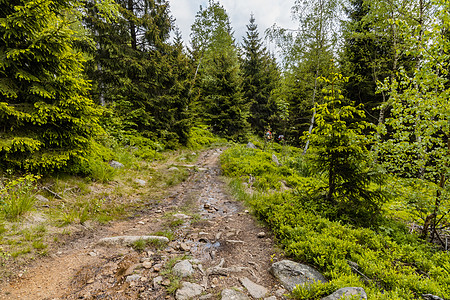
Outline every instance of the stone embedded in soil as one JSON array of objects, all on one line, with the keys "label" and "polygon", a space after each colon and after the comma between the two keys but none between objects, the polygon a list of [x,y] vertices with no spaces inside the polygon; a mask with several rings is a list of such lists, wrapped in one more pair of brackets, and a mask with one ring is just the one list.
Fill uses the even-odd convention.
[{"label": "stone embedded in soil", "polygon": [[347,288],[342,288],[336,291],[332,294],[326,297],[322,298],[322,300],[337,300],[351,297],[351,299],[367,299],[367,295],[364,289],[360,287],[345,287]]},{"label": "stone embedded in soil", "polygon": [[425,300],[445,300],[440,297],[432,294],[422,294],[422,298]]},{"label": "stone embedded in soil", "polygon": [[323,275],[312,267],[302,264],[287,260],[282,260],[284,261],[277,262],[272,265],[270,270],[275,277],[280,281],[287,290],[292,291],[296,285],[308,283],[313,283],[317,281],[328,282]]},{"label": "stone embedded in soil", "polygon": [[144,261],[142,265],[145,269],[149,269],[153,266],[153,262],[151,261]]},{"label": "stone embedded in soil", "polygon": [[140,240],[147,241],[157,241],[165,243],[166,243],[170,242],[168,238],[163,236],[115,236],[117,237],[112,237],[104,238],[100,239],[97,244],[102,245],[130,245]]},{"label": "stone embedded in soil", "polygon": [[140,179],[134,179],[133,181],[137,184],[141,186],[144,186],[148,183],[144,180]]},{"label": "stone embedded in soil", "polygon": [[258,238],[264,238],[266,235],[266,233],[264,232],[259,232],[257,235]]},{"label": "stone embedded in soil", "polygon": [[177,219],[190,219],[191,217],[185,214],[179,213],[175,214],[172,216]]},{"label": "stone embedded in soil", "polygon": [[162,281],[161,284],[163,286],[169,286],[171,283],[172,282],[168,279],[166,279]]},{"label": "stone embedded in soil", "polygon": [[233,289],[224,289],[221,293],[221,299],[224,300],[249,300],[251,299],[244,294],[243,293]]},{"label": "stone embedded in soil", "polygon": [[185,252],[190,251],[190,247],[185,243],[181,242],[179,246],[180,250],[185,251]]},{"label": "stone embedded in soil", "polygon": [[182,282],[181,284],[181,288],[176,291],[175,295],[175,299],[178,300],[185,300],[192,299],[199,296],[203,291],[203,287],[197,284],[188,282]]},{"label": "stone embedded in soil", "polygon": [[276,296],[269,296],[271,297],[264,298],[264,300],[277,300]]},{"label": "stone embedded in soil", "polygon": [[161,284],[163,280],[163,277],[162,276],[158,276],[154,278],[153,279],[153,285],[156,286]]},{"label": "stone embedded in soil", "polygon": [[253,282],[246,277],[238,279],[241,283],[247,290],[252,297],[257,299],[262,298],[268,293],[268,289],[267,289],[264,287]]},{"label": "stone embedded in soil", "polygon": [[174,275],[178,276],[182,278],[190,276],[194,274],[194,270],[191,263],[187,260],[183,260],[175,264],[172,270],[174,274]]},{"label": "stone embedded in soil", "polygon": [[141,276],[137,274],[134,274],[126,277],[126,282],[128,282],[137,281],[141,279]]},{"label": "stone embedded in soil", "polygon": [[153,266],[153,270],[156,272],[160,272],[163,266],[162,264],[156,264]]}]

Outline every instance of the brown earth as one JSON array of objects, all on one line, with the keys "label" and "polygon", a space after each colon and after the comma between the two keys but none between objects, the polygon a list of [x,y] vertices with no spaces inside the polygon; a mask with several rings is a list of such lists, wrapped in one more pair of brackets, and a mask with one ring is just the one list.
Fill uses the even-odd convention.
[{"label": "brown earth", "polygon": [[[98,227],[86,227],[79,231],[76,237],[69,240],[57,249],[52,249],[49,256],[38,260],[27,266],[26,271],[18,274],[0,287],[0,299],[174,299],[175,290],[179,285],[179,279],[171,274],[170,269],[176,260],[191,257],[196,271],[194,275],[184,280],[201,284],[204,290],[202,299],[221,299],[220,292],[225,288],[235,288],[247,293],[238,280],[245,277],[269,290],[267,295],[282,299],[283,290],[268,271],[272,261],[280,259],[280,251],[276,249],[270,232],[255,221],[242,204],[234,200],[227,191],[227,186],[220,174],[219,159],[221,149],[212,149],[202,153],[187,180],[171,188],[168,197],[154,205],[145,208],[138,217],[122,221],[117,221]],[[158,231],[163,231],[170,227],[175,235],[170,243],[161,247],[157,245],[145,245],[138,249],[128,246],[102,246],[97,243],[100,238],[127,235],[136,236],[149,235]],[[130,275],[136,275],[138,279],[132,280]]]}]

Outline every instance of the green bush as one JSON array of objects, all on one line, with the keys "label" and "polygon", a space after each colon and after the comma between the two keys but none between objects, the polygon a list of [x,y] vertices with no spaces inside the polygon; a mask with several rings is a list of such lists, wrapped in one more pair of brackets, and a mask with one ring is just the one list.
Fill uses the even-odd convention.
[{"label": "green bush", "polygon": [[225,139],[218,137],[211,132],[206,125],[199,125],[191,128],[189,134],[187,143],[187,147],[191,149],[196,150],[211,146],[217,144],[222,144],[226,142]]}]

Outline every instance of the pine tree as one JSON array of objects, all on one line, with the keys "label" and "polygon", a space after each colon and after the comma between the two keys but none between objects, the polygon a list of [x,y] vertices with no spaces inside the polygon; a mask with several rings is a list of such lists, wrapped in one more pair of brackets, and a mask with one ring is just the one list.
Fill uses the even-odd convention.
[{"label": "pine tree", "polygon": [[77,42],[77,36],[70,27],[70,13],[76,3],[59,0],[36,0],[32,1],[22,0],[1,0],[0,5],[0,157],[0,168],[5,169],[9,168],[44,173],[59,170],[72,170],[88,153],[92,136],[101,131],[98,123],[99,111],[91,100],[86,96],[90,86],[82,75],[84,56],[74,46]]},{"label": "pine tree", "polygon": [[263,134],[264,130],[272,123],[276,121],[276,117],[277,107],[275,102],[271,98],[271,94],[277,85],[280,77],[278,68],[275,59],[271,56],[263,45],[256,25],[254,16],[251,14],[250,23],[247,27],[247,31],[243,46],[243,59],[242,63],[243,83],[244,96],[251,105],[249,122],[254,132]]}]

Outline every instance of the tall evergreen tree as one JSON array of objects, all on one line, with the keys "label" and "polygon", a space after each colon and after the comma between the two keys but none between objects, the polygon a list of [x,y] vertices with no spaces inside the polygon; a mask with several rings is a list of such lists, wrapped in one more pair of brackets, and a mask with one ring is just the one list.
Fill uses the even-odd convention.
[{"label": "tall evergreen tree", "polygon": [[110,24],[103,21],[102,17],[97,15],[95,5],[91,7],[87,15],[86,22],[91,30],[97,43],[97,50],[94,55],[89,74],[92,79],[98,82],[95,91],[99,98],[103,99],[114,107],[117,114],[122,120],[124,131],[135,131],[149,138],[160,139],[173,146],[180,142],[186,142],[190,124],[187,110],[189,103],[188,91],[190,71],[188,58],[179,45],[171,45],[168,41],[170,33],[173,28],[173,20],[170,14],[168,2],[163,0],[127,0],[118,2],[122,17]]},{"label": "tall evergreen tree", "polygon": [[71,29],[68,17],[78,3],[59,0],[0,0],[0,151],[0,169],[12,168],[43,173],[62,169],[69,170],[87,156],[92,136],[101,131],[98,123],[99,111],[87,96],[89,85],[82,75],[83,54],[75,48],[77,36]]},{"label": "tall evergreen tree", "polygon": [[235,140],[244,140],[249,130],[249,125],[247,121],[249,110],[249,105],[243,96],[242,87],[242,78],[238,54],[234,41],[228,16],[225,10],[218,2],[210,1],[208,6],[204,11],[201,7],[192,28],[192,39],[195,52],[200,54],[198,71],[199,77],[197,88],[198,98],[195,108],[200,118],[217,134]]},{"label": "tall evergreen tree", "polygon": [[244,37],[242,66],[243,78],[243,84],[244,96],[251,104],[249,121],[254,132],[262,134],[265,128],[275,121],[275,117],[277,110],[276,102],[271,99],[271,93],[277,86],[280,77],[278,68],[274,57],[271,56],[263,45],[258,31],[254,16],[251,14],[250,23],[247,27],[246,37]]}]

